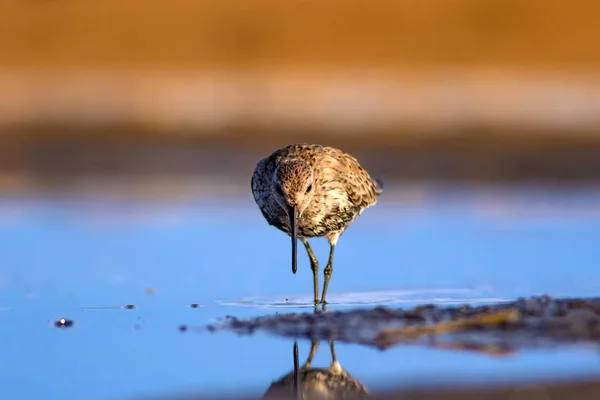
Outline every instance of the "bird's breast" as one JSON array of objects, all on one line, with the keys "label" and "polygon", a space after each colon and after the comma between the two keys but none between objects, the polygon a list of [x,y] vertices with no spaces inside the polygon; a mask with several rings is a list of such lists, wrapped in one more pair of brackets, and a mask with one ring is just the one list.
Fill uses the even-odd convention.
[{"label": "bird's breast", "polygon": [[357,209],[334,206],[326,209],[320,209],[316,211],[308,209],[303,213],[298,223],[298,231],[301,236],[323,236],[329,233],[339,231],[344,229],[358,216]]},{"label": "bird's breast", "polygon": [[[319,237],[327,235],[327,234],[345,229],[360,213],[360,209],[345,201],[340,201],[336,198],[330,196],[326,198],[322,197],[313,200],[300,216],[297,222],[297,232],[300,237]],[[291,234],[289,219],[287,213],[274,202],[266,202],[263,212],[269,223],[288,234]]]}]

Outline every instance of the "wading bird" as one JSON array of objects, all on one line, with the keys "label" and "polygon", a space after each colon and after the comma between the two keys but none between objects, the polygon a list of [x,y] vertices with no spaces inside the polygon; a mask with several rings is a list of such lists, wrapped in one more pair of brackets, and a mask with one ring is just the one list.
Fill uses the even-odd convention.
[{"label": "wading bird", "polygon": [[[367,172],[354,157],[338,149],[314,144],[292,144],[277,150],[267,157],[259,161],[251,180],[251,185],[254,198],[266,221],[271,225],[290,235],[292,240],[292,271],[295,275],[297,268],[297,238],[301,240],[305,247],[309,257],[313,274],[314,299],[315,305],[319,303],[326,304],[325,298],[333,267],[332,262],[335,247],[340,236],[357,217],[367,208],[375,204],[383,189],[380,181],[371,178]],[[324,270],[324,284],[320,302],[318,295],[318,262],[308,242],[310,237],[326,237],[330,245],[328,262]]]}]

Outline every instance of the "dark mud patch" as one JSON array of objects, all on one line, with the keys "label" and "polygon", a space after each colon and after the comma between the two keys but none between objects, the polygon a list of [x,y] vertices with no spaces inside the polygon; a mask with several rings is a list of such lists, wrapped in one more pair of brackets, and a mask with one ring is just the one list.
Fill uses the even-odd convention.
[{"label": "dark mud patch", "polygon": [[55,321],[54,322],[54,326],[58,328],[69,328],[73,326],[74,325],[74,321],[66,318],[62,318]]},{"label": "dark mud patch", "polygon": [[402,343],[421,344],[445,348],[471,350],[495,354],[501,354],[528,347],[587,342],[600,343],[600,298],[552,298],[547,295],[508,302],[479,306],[447,306],[425,305],[410,309],[397,309],[382,307],[344,311],[324,311],[317,309],[312,313],[293,313],[269,315],[248,319],[242,319],[229,316],[215,324],[207,327],[210,332],[230,331],[245,335],[262,332],[295,339],[326,340],[374,346],[383,349]]}]

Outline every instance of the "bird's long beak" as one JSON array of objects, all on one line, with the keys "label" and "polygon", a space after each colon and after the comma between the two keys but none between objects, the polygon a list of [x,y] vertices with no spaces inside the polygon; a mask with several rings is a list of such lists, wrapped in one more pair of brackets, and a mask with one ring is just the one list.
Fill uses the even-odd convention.
[{"label": "bird's long beak", "polygon": [[292,242],[292,271],[294,275],[297,271],[297,227],[298,211],[297,207],[294,206],[289,208],[288,212],[290,222],[290,226]]}]

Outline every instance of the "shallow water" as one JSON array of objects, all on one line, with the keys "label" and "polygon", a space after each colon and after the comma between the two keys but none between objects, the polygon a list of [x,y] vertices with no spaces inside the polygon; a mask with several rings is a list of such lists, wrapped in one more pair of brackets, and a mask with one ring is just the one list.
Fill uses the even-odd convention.
[{"label": "shallow water", "polygon": [[[0,338],[5,347],[0,363],[0,386],[8,398],[118,398],[197,391],[206,394],[263,393],[271,382],[292,369],[292,341],[261,334],[241,337],[228,333],[211,334],[194,330],[229,314],[240,317],[279,312],[311,312],[312,276],[306,255],[300,250],[298,274],[291,275],[289,237],[267,225],[250,198],[196,204],[120,202],[83,199],[6,199],[0,205],[0,239],[4,249],[0,272]],[[420,202],[403,202],[392,195],[364,213],[339,240],[328,298],[330,310],[379,305],[406,307],[424,303],[486,303],[539,294],[558,296],[588,296],[600,294],[600,248],[596,245],[600,232],[600,193],[595,191],[497,190],[439,191]],[[372,391],[393,384],[407,385],[440,382],[486,382],[490,379],[526,379],[532,377],[566,377],[600,373],[600,354],[585,347],[529,351],[505,358],[408,346],[383,351],[337,342],[336,351],[340,364]],[[330,362],[328,346],[322,343],[313,366],[327,366]],[[313,240],[313,248],[322,261],[328,254],[326,240]],[[64,317],[75,321],[72,328],[56,329],[52,321]],[[307,355],[310,343],[300,341],[301,359]],[[192,328],[181,333],[182,324]]]}]

